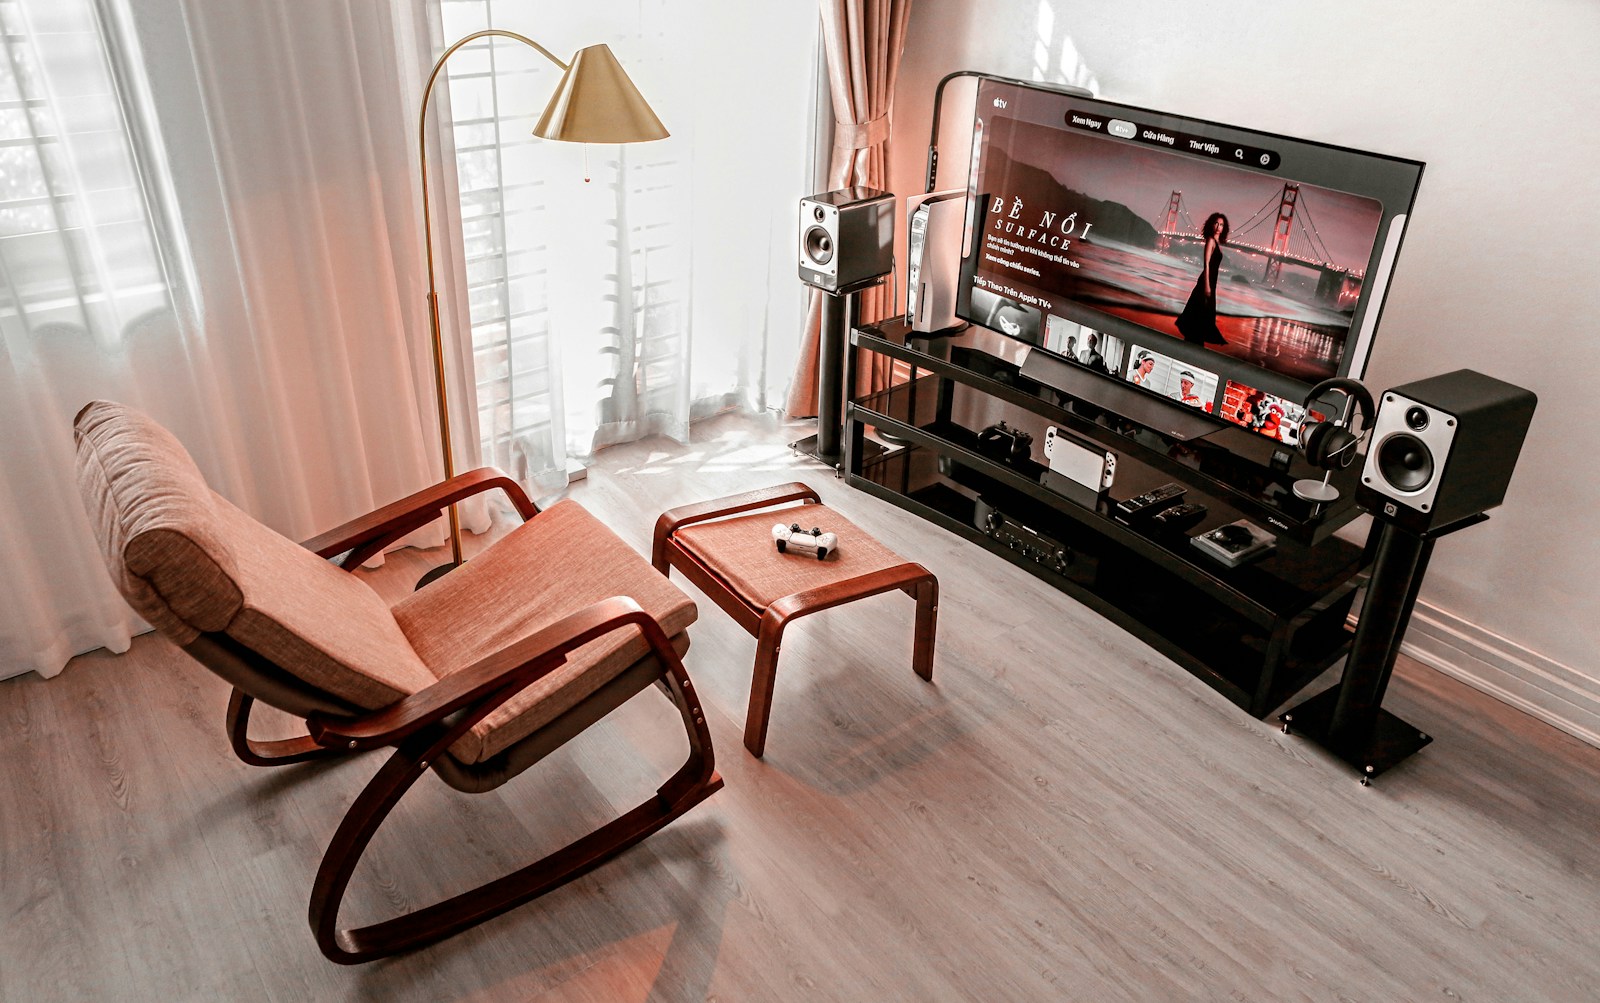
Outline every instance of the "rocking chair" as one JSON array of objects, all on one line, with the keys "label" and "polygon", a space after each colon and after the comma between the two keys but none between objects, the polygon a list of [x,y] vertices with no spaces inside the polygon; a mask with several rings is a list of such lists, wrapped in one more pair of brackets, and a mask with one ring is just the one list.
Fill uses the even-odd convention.
[{"label": "rocking chair", "polygon": [[[124,405],[93,401],[75,418],[78,481],[113,579],[136,612],[233,687],[226,720],[232,750],[248,765],[278,766],[392,746],[395,751],[349,808],[329,845],[313,883],[308,917],[318,946],[335,963],[353,964],[421,947],[483,922],[576,878],[671,822],[721,787],[704,715],[681,661],[696,609],[686,596],[574,501],[539,510],[514,481],[490,467],[465,473],[299,545],[271,531],[210,490],[181,444],[155,421]],[[381,823],[415,781],[429,768],[457,791],[492,791],[653,683],[662,684],[681,716],[688,738],[689,758],[649,800],[545,858],[477,888],[402,916],[357,929],[338,929],[339,907],[358,860]],[[391,607],[350,571],[462,499],[496,488],[507,493],[525,523],[480,556]],[[289,740],[257,741],[246,734],[256,700],[305,720],[307,734]]]}]

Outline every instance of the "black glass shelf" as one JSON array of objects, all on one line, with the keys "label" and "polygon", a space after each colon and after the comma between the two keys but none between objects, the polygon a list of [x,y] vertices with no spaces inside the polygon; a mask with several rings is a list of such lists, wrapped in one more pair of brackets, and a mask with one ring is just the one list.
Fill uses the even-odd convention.
[{"label": "black glass shelf", "polygon": [[[846,405],[846,472],[850,483],[964,537],[1035,574],[1136,635],[1253,715],[1264,718],[1346,654],[1351,639],[1345,624],[1368,560],[1365,549],[1332,534],[1356,512],[1349,504],[1314,513],[1296,499],[1285,505],[1286,477],[1212,443],[1181,443],[1086,414],[1017,380],[1016,365],[957,341],[935,344],[880,337],[881,328],[860,328],[852,334],[853,352],[876,352],[911,364],[911,378],[879,393],[858,397]],[[1052,424],[1116,454],[1116,481],[1109,493],[1068,498],[1041,483],[1044,429]],[[1148,523],[1129,525],[1115,518],[1115,502],[1173,480],[1209,509],[1203,522],[1186,532],[1165,532]],[[1264,525],[1269,518],[1278,546],[1257,562],[1229,569],[1194,547],[1189,537],[1243,517]],[[1034,438],[1030,454],[985,449],[983,431],[1000,420]],[[997,523],[1021,524],[1064,559],[1047,561],[995,528]],[[869,427],[901,444],[871,456],[864,446]]]},{"label": "black glass shelf", "polygon": [[979,447],[979,431],[927,414],[921,424],[909,424],[906,402],[912,398],[938,399],[931,375],[917,381],[853,401],[847,410],[862,421],[947,456],[950,479],[994,500],[1007,512],[1026,512],[1048,520],[1064,518],[1084,523],[1146,559],[1173,562],[1175,571],[1202,588],[1228,593],[1233,601],[1248,605],[1259,620],[1299,615],[1329,589],[1358,571],[1363,563],[1362,548],[1336,538],[1309,546],[1291,537],[1283,537],[1273,552],[1261,561],[1230,569],[1206,556],[1189,542],[1189,537],[1247,516],[1220,498],[1192,485],[1184,499],[1208,505],[1207,518],[1187,534],[1170,534],[1118,522],[1111,516],[1117,499],[1134,496],[1167,481],[1166,472],[1141,469],[1137,460],[1119,459],[1116,477],[1120,490],[1103,496],[1093,508],[1079,505],[1039,483],[1044,466],[1039,462],[1005,463],[984,454]]},{"label": "black glass shelf", "polygon": [[[992,398],[1011,404],[1122,456],[1130,456],[1166,475],[1162,480],[1178,479],[1189,485],[1201,484],[1210,495],[1225,499],[1245,516],[1304,542],[1317,544],[1361,514],[1353,499],[1360,472],[1353,468],[1335,472],[1330,483],[1340,491],[1340,499],[1321,507],[1294,496],[1291,485],[1299,479],[1320,479],[1326,472],[1312,467],[1286,445],[1218,420],[1213,432],[1191,440],[1170,437],[1096,407],[1065,398],[1057,391],[1025,377],[1013,357],[1020,345],[980,327],[969,327],[956,336],[929,341],[916,335],[899,321],[857,328],[850,339],[856,347],[907,362],[917,372],[940,376]],[[1275,469],[1271,463],[1274,452],[1289,456],[1287,469]],[[1130,491],[1117,497],[1130,497],[1139,491]]]}]

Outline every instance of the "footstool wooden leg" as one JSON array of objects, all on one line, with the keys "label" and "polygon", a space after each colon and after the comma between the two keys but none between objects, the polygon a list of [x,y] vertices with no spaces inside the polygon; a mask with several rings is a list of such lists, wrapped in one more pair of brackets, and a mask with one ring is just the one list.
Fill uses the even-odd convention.
[{"label": "footstool wooden leg", "polygon": [[667,517],[663,516],[655,530],[652,543],[652,566],[664,576],[670,578],[670,566],[667,554],[667,545],[671,530],[670,525],[665,525]]},{"label": "footstool wooden leg", "polygon": [[744,738],[745,747],[756,759],[763,756],[775,684],[776,669],[785,621],[771,616],[764,616],[758,629],[756,654]]},{"label": "footstool wooden leg", "polygon": [[913,668],[917,675],[928,681],[932,681],[938,602],[938,584],[936,578],[931,575],[916,585],[916,611]]}]

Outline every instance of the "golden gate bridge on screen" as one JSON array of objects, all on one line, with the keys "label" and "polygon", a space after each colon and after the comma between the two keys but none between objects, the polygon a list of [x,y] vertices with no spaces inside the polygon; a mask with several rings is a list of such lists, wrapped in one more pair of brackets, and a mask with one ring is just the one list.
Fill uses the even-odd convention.
[{"label": "golden gate bridge on screen", "polygon": [[[1226,247],[1263,258],[1266,262],[1261,281],[1274,288],[1278,287],[1285,261],[1309,269],[1317,274],[1316,300],[1334,307],[1353,301],[1359,296],[1365,271],[1332,263],[1330,254],[1317,231],[1308,203],[1303,199],[1299,184],[1287,181],[1275,196],[1271,198],[1244,223],[1232,230]],[[1189,212],[1180,190],[1173,190],[1169,196],[1158,232],[1157,250],[1165,252],[1174,244],[1203,243],[1205,236]],[[1268,244],[1255,243],[1243,238],[1262,229],[1269,226],[1264,235],[1271,237]]]}]

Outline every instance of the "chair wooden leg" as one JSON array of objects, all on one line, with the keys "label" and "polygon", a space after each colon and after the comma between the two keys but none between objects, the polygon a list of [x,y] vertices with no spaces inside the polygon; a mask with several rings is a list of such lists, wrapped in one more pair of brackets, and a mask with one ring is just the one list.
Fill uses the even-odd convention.
[{"label": "chair wooden leg", "polygon": [[759,625],[757,633],[757,646],[744,735],[744,745],[753,757],[762,758],[775,686],[775,676],[785,621],[765,615]]},{"label": "chair wooden leg", "polygon": [[235,688],[230,698],[226,722],[231,747],[239,759],[249,765],[266,767],[286,765],[334,757],[344,754],[345,750],[323,746],[307,736],[275,741],[255,741],[248,737],[248,722],[254,699]]},{"label": "chair wooden leg", "polygon": [[689,756],[682,768],[657,791],[664,807],[677,803],[694,789],[705,788],[694,803],[721,788],[723,781],[715,771],[711,737],[702,707],[682,662],[675,658],[666,665],[662,678],[670,698],[679,711],[685,726],[690,748]]},{"label": "chair wooden leg", "polygon": [[915,588],[916,610],[913,668],[917,675],[928,681],[932,681],[938,602],[938,586],[936,578],[931,575],[918,583]]},{"label": "chair wooden leg", "polygon": [[390,811],[419,777],[481,714],[468,716],[449,730],[428,729],[403,742],[351,806],[331,841],[315,879],[309,906],[309,920],[319,948],[331,961],[353,965],[425,946],[492,918],[575,879],[673,821],[720,788],[704,713],[681,663],[669,648],[670,659],[658,652],[673,700],[683,718],[691,749],[687,761],[657,791],[656,795],[614,820],[536,862],[479,887],[405,915],[363,928],[340,930],[337,925],[338,912],[349,881],[367,845]]}]

